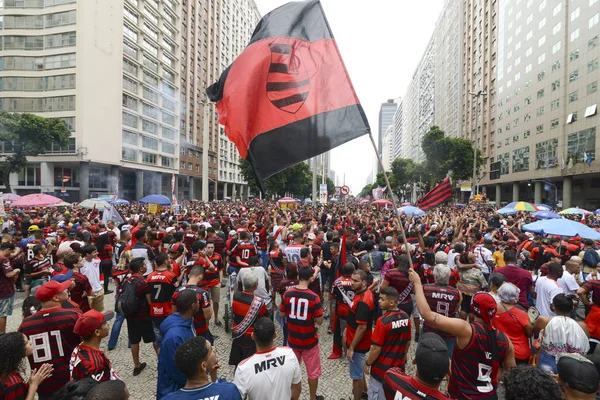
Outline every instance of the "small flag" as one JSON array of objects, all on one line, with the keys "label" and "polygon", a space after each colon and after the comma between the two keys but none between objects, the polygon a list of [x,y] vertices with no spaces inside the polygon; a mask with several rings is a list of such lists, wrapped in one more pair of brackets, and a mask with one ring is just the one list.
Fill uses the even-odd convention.
[{"label": "small flag", "polygon": [[208,98],[216,103],[219,119],[229,139],[235,143],[241,157],[250,162],[261,191],[265,192],[264,180],[282,170],[368,133],[370,129],[365,113],[357,97],[319,0],[287,3],[264,16],[257,26],[247,47],[223,73],[218,81],[207,89]]},{"label": "small flag", "polygon": [[445,178],[444,180],[437,185],[421,199],[418,203],[418,207],[423,210],[427,210],[434,207],[439,205],[448,199],[452,197],[452,190],[449,178]]},{"label": "small flag", "polygon": [[373,199],[375,200],[378,200],[382,198],[384,191],[385,193],[386,187],[378,187],[372,190]]},{"label": "small flag", "polygon": [[561,168],[563,171],[566,170],[566,165],[564,157],[563,156],[562,161]]},{"label": "small flag", "polygon": [[106,225],[108,221],[112,221],[117,225],[124,222],[123,218],[120,215],[116,209],[114,205],[111,205],[110,209],[105,209],[103,213],[102,222]]}]

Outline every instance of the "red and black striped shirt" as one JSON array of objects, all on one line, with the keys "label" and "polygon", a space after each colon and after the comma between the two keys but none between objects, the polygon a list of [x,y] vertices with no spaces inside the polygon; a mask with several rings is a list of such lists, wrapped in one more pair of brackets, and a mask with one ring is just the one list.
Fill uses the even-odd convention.
[{"label": "red and black striped shirt", "polygon": [[112,252],[113,250],[113,246],[106,244],[103,249],[98,249],[98,257],[99,257],[101,261],[106,261],[111,260],[111,258],[109,252]]},{"label": "red and black striped shirt", "polygon": [[73,350],[81,341],[80,337],[74,333],[75,324],[81,315],[81,311],[75,308],[67,309],[57,307],[39,311],[24,320],[18,330],[30,339],[33,349],[33,353],[29,358],[31,368],[39,369],[44,363],[50,363],[54,368],[51,379],[44,380],[38,387],[38,393],[49,394],[56,392],[70,381],[69,362]]},{"label": "red and black striped shirt", "polygon": [[196,334],[199,335],[207,331],[208,329],[208,323],[204,316],[203,309],[210,307],[211,304],[208,292],[196,285],[184,285],[186,286],[179,287],[173,294],[172,300],[174,304],[181,291],[186,290],[192,290],[196,292],[198,297],[199,305],[199,309],[194,318],[194,326]]},{"label": "red and black striped shirt", "polygon": [[290,347],[296,349],[310,349],[318,344],[318,333],[315,323],[315,319],[323,316],[322,305],[320,297],[309,289],[301,289],[297,287],[284,292],[280,307],[280,311],[286,313],[289,332],[288,341]]},{"label": "red and black striped shirt", "polygon": [[[253,293],[236,291],[232,302],[233,320],[233,324],[232,329],[241,323],[248,312],[249,311],[255,296]],[[250,347],[255,346],[251,336],[254,330],[253,326],[250,326],[242,336],[234,341],[239,347]],[[263,316],[267,315],[267,310],[265,305],[263,304],[255,320]]]},{"label": "red and black striped shirt", "polygon": [[82,343],[73,350],[70,362],[70,367],[71,379],[76,381],[88,377],[90,377],[98,382],[102,382],[110,380],[116,380],[120,379],[113,369],[110,362],[103,351],[87,346]]},{"label": "red and black striped shirt", "polygon": [[190,231],[185,233],[183,239],[183,243],[185,246],[188,252],[188,254],[192,254],[193,252],[192,247],[193,243],[197,240],[198,236],[195,232]]},{"label": "red and black striped shirt", "polygon": [[[423,286],[423,290],[428,303],[431,310],[437,313],[451,318],[456,316],[456,313],[460,305],[460,292],[455,288],[448,285],[444,286],[433,284],[428,284]],[[425,321],[423,327],[423,332],[432,332],[437,334],[443,338],[448,339],[452,338],[455,336],[434,327]]]},{"label": "red and black striped shirt", "polygon": [[480,322],[475,322],[471,324],[472,330],[472,338],[464,350],[455,345],[451,366],[451,375],[448,386],[449,394],[455,397],[474,399],[496,399],[497,379],[498,371],[508,352],[508,340],[505,334],[496,330],[497,356],[494,362],[492,355],[491,328]]},{"label": "red and black striped shirt", "polygon": [[220,286],[220,273],[223,269],[223,265],[221,256],[215,252],[209,259],[211,261],[211,265],[206,267],[204,274],[202,283],[203,287],[210,288]]},{"label": "red and black striped shirt", "polygon": [[[237,262],[236,257],[239,257],[241,262],[248,264],[251,256],[257,256],[257,248],[253,243],[249,242],[240,241],[232,250],[232,258]],[[241,264],[237,266],[244,268],[245,266]]]},{"label": "red and black striped shirt", "polygon": [[191,270],[194,266],[200,266],[205,269],[209,266],[209,265],[208,261],[203,257],[201,258],[196,256],[189,259],[185,266],[185,274],[186,278],[190,274]]},{"label": "red and black striped shirt", "polygon": [[207,243],[213,243],[215,247],[215,253],[220,255],[223,256],[226,245],[225,241],[222,238],[215,234],[215,235],[211,236],[206,239]]},{"label": "red and black striped shirt", "polygon": [[336,279],[332,287],[331,294],[336,300],[336,312],[340,317],[347,318],[348,314],[350,311],[350,306],[345,299],[345,297],[352,301],[354,297],[355,293],[352,289],[352,281],[351,277],[340,276],[342,277]]},{"label": "red and black striped shirt", "polygon": [[28,385],[21,376],[18,371],[15,371],[6,377],[0,380],[0,395],[2,400],[25,400],[27,396],[28,390]]},{"label": "red and black striped shirt", "polygon": [[350,311],[348,315],[347,322],[346,335],[347,345],[350,346],[354,338],[358,325],[367,325],[367,328],[362,338],[355,349],[355,353],[365,353],[369,351],[371,342],[374,307],[374,297],[371,291],[366,288],[363,292],[355,294]]},{"label": "red and black striped shirt", "polygon": [[264,227],[259,230],[254,232],[256,245],[257,249],[262,250],[267,250],[267,232],[265,228]]},{"label": "red and black striped shirt", "polygon": [[9,258],[0,258],[0,299],[4,299],[9,298],[15,294],[14,279],[6,276],[7,273],[11,273],[13,270]]},{"label": "red and black striped shirt", "polygon": [[175,289],[174,283],[177,278],[173,272],[167,270],[163,271],[154,271],[149,274],[146,279],[147,283],[146,288],[146,294],[150,294],[150,314],[153,320],[159,323],[172,313],[172,298],[176,288]]},{"label": "red and black striped shirt", "polygon": [[280,284],[279,288],[279,292],[282,297],[283,297],[284,293],[296,287],[299,283],[298,279],[283,279]]},{"label": "red and black striped shirt", "polygon": [[385,373],[383,385],[386,399],[419,400],[448,400],[453,398],[438,391],[424,385],[417,381],[414,377],[405,375],[401,369],[397,368],[392,368]]},{"label": "red and black striped shirt", "polygon": [[[391,268],[387,273],[383,279],[388,282],[390,287],[395,288],[398,292],[400,294],[407,288],[411,281],[408,279],[408,275],[402,272],[396,268]],[[412,302],[411,296],[406,296],[401,303],[404,304]]]},{"label": "red and black striped shirt", "polygon": [[381,351],[371,368],[371,372],[374,379],[383,382],[385,373],[389,368],[398,367],[403,370],[406,362],[406,353],[411,341],[411,323],[409,315],[401,310],[390,311],[378,318],[372,336],[372,344],[381,347]]},{"label": "red and black striped shirt", "polygon": [[592,297],[591,299],[594,305],[600,307],[600,280],[591,280],[587,282],[582,286],[588,293],[590,292],[592,293]]},{"label": "red and black striped shirt", "polygon": [[85,313],[91,309],[87,296],[87,295],[92,289],[91,284],[86,276],[78,272],[74,272],[72,278],[74,285],[70,291],[70,296],[71,300],[78,304],[81,311]]}]

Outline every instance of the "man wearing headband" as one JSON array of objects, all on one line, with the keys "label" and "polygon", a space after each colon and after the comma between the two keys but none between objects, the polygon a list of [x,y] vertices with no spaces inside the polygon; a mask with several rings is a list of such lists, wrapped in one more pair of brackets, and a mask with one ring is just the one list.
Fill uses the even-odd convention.
[{"label": "man wearing headband", "polygon": [[497,311],[496,302],[490,294],[481,292],[474,295],[471,304],[475,319],[473,323],[457,318],[453,318],[431,311],[425,296],[419,275],[411,268],[409,274],[409,279],[413,283],[416,297],[417,306],[422,317],[429,325],[456,336],[455,347],[452,358],[452,369],[448,387],[450,396],[458,398],[475,399],[497,399],[496,391],[498,384],[498,377],[502,368],[506,369],[515,366],[514,351],[512,344],[505,334],[492,327],[491,322]]}]

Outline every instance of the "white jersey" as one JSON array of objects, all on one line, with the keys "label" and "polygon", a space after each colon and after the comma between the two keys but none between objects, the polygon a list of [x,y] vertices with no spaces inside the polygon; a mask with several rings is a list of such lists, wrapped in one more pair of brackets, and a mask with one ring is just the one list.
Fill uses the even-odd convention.
[{"label": "white jersey", "polygon": [[557,315],[551,310],[550,306],[554,298],[558,294],[563,293],[563,289],[559,285],[557,282],[545,276],[537,279],[535,285],[536,298],[536,302],[535,306],[539,311],[541,316],[549,317]]},{"label": "white jersey", "polygon": [[280,226],[276,225],[273,228],[272,232],[273,240],[277,242],[279,245],[281,250],[285,250],[286,244],[285,239],[283,235],[284,226]]},{"label": "white jersey", "polygon": [[299,244],[291,244],[284,249],[284,253],[286,257],[288,262],[293,262],[297,264],[299,267],[301,260],[301,255],[300,253],[302,248],[306,247],[306,246]]},{"label": "white jersey", "polygon": [[291,398],[291,385],[300,383],[302,378],[300,366],[296,357],[292,349],[288,347],[276,347],[266,352],[259,352],[241,362],[236,369],[233,382],[239,390],[242,398],[246,396],[248,400],[278,400]]}]

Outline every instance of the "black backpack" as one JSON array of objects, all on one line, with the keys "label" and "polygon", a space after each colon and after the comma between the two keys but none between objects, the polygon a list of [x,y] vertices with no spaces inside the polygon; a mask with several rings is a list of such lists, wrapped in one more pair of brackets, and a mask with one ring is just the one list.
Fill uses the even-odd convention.
[{"label": "black backpack", "polygon": [[122,314],[126,317],[133,315],[139,311],[140,301],[136,294],[136,289],[137,283],[144,279],[139,277],[134,279],[124,281],[119,291],[119,294],[115,306],[115,311]]}]

